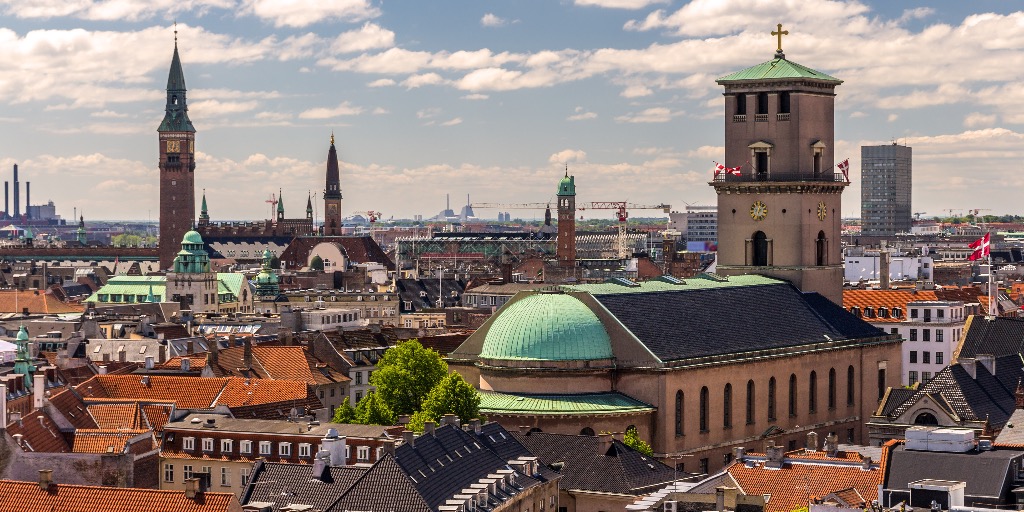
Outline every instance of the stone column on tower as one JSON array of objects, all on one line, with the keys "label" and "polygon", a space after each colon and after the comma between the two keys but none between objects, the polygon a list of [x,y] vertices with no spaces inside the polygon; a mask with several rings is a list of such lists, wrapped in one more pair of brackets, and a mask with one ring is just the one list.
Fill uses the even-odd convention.
[{"label": "stone column on tower", "polygon": [[341,235],[341,209],[342,195],[340,187],[340,173],[337,152],[333,133],[331,134],[330,144],[326,172],[326,185],[324,195],[324,235],[331,236]]},{"label": "stone column on tower", "polygon": [[175,255],[180,248],[180,243],[185,233],[192,229],[195,219],[194,176],[195,165],[194,156],[195,129],[188,117],[185,82],[175,35],[175,45],[166,88],[165,116],[158,129],[159,171],[159,263],[161,269],[168,269],[173,263]]}]

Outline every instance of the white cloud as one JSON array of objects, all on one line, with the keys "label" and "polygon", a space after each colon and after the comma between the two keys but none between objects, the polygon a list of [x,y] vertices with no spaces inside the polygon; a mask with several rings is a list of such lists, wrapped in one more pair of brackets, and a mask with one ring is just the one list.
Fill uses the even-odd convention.
[{"label": "white cloud", "polygon": [[104,118],[126,118],[130,116],[124,113],[120,113],[109,110],[104,110],[97,112],[93,112],[89,115],[93,117]]},{"label": "white cloud", "polygon": [[384,28],[376,24],[367,21],[361,28],[340,34],[334,41],[331,47],[332,50],[338,53],[344,53],[361,52],[376,49],[393,47],[395,35],[393,31]]},{"label": "white cloud", "polygon": [[652,90],[646,86],[637,84],[638,85],[630,85],[619,94],[623,97],[628,98],[644,97],[653,94]]},{"label": "white cloud", "polygon": [[367,84],[369,88],[370,87],[384,87],[393,86],[397,83],[394,80],[385,78],[381,79],[375,80]]},{"label": "white cloud", "polygon": [[300,113],[298,117],[302,119],[328,119],[338,117],[359,115],[365,110],[361,107],[353,106],[347,100],[336,107],[331,108],[323,107],[309,109]]},{"label": "white cloud", "polygon": [[673,112],[668,108],[660,107],[649,108],[637,113],[632,113],[616,117],[616,121],[630,123],[662,123],[670,121],[672,118],[684,114],[681,112]]},{"label": "white cloud", "polygon": [[489,96],[485,94],[475,93],[471,94],[465,95],[461,97],[462,99],[471,100],[485,100],[489,98]]},{"label": "white cloud", "polygon": [[452,119],[451,120],[440,123],[440,126],[454,126],[462,123],[463,121],[461,118],[457,117]]},{"label": "white cloud", "polygon": [[899,119],[899,115],[894,113],[892,113],[887,116],[887,121],[891,123],[896,121]]},{"label": "white cloud", "polygon": [[985,114],[978,112],[972,112],[965,117],[963,125],[968,128],[979,128],[990,127],[996,124],[997,118],[996,114]]},{"label": "white cloud", "polygon": [[254,15],[264,20],[272,22],[275,26],[304,27],[315,23],[333,20],[338,20],[346,22],[356,22],[374,18],[380,15],[380,11],[370,0],[245,0],[241,8],[243,13]]},{"label": "white cloud", "polygon": [[597,113],[586,111],[582,106],[577,106],[574,110],[574,114],[570,115],[566,120],[573,121],[577,121],[594,119],[598,117]]},{"label": "white cloud", "polygon": [[435,117],[441,113],[441,108],[431,107],[417,111],[416,116],[419,119],[427,119]]},{"label": "white cloud", "polygon": [[426,74],[414,75],[409,77],[400,84],[409,89],[417,88],[426,85],[437,85],[445,83],[445,79],[436,73],[424,73]]},{"label": "white cloud", "polygon": [[702,160],[717,159],[721,160],[724,156],[725,150],[724,146],[714,146],[704,145],[706,146],[701,146],[696,149],[688,151],[686,156],[690,158],[698,158]]},{"label": "white cloud", "polygon": [[481,25],[485,27],[495,27],[502,26],[508,23],[508,21],[492,13],[486,13],[480,20]]},{"label": "white cloud", "polygon": [[859,111],[855,111],[850,113],[849,117],[852,119],[862,118],[867,117],[868,114],[864,113],[866,112]]},{"label": "white cloud", "polygon": [[606,8],[625,9],[641,9],[654,4],[664,3],[668,0],[574,0],[574,4],[578,6],[589,6]]},{"label": "white cloud", "polygon": [[201,17],[211,9],[232,9],[235,5],[235,0],[66,0],[0,0],[0,5],[4,14],[20,18],[45,18],[68,17],[99,21],[138,21],[151,18],[159,14],[170,15],[188,12]]},{"label": "white cloud", "polygon": [[199,119],[209,117],[213,117],[250,111],[255,109],[260,104],[254,100],[240,102],[235,101],[205,100],[203,101],[193,102],[189,104],[189,109],[192,117]]},{"label": "white cloud", "polygon": [[585,162],[587,158],[587,154],[585,151],[577,149],[567,149],[551,154],[548,160],[551,163],[564,164],[570,162]]}]

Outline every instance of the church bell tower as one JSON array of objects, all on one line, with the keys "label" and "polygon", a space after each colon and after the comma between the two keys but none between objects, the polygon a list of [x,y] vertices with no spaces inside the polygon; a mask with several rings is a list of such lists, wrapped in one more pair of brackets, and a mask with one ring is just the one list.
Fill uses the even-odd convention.
[{"label": "church bell tower", "polygon": [[161,270],[170,268],[180,247],[180,242],[185,234],[192,229],[195,219],[194,174],[195,167],[194,154],[195,130],[187,115],[186,87],[175,34],[175,45],[166,90],[165,116],[158,129],[160,203],[159,218],[159,262]]},{"label": "church bell tower", "polygon": [[341,210],[342,194],[340,188],[340,175],[337,151],[335,145],[334,134],[331,135],[326,174],[326,184],[324,194],[325,211],[324,228],[324,235],[329,236],[342,235]]},{"label": "church bell tower", "polygon": [[575,193],[574,176],[570,176],[566,171],[565,177],[560,181],[557,193],[558,203],[557,209],[558,215],[556,256],[559,267],[571,268],[576,266]]},{"label": "church bell tower", "polygon": [[725,167],[741,168],[739,173],[720,173],[710,183],[718,196],[718,274],[760,274],[789,281],[801,290],[818,292],[838,304],[842,304],[843,269],[841,255],[841,194],[849,184],[845,175],[834,168],[834,111],[835,89],[843,81],[788,60],[782,50],[782,36],[789,34],[780,26],[771,34],[778,37],[778,48],[773,59],[718,79],[717,83],[725,88]]}]

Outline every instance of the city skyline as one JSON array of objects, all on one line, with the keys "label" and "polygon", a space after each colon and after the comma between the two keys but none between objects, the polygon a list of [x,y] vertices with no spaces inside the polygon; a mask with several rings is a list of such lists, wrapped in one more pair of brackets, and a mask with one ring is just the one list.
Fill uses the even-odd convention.
[{"label": "city skyline", "polygon": [[[321,200],[330,134],[338,139],[344,214],[373,209],[393,217],[430,216],[444,208],[446,192],[460,200],[468,193],[475,202],[548,202],[566,166],[577,178],[580,200],[626,200],[639,203],[714,204],[711,160],[723,160],[722,95],[715,78],[771,58],[777,42],[770,32],[778,21],[791,33],[781,42],[789,59],[843,79],[836,103],[836,157],[851,159],[851,186],[845,195],[843,216],[859,215],[860,146],[898,140],[915,148],[914,210],[940,216],[944,209],[992,208],[991,214],[1024,213],[1013,200],[1012,186],[1022,184],[1012,164],[1022,156],[1024,89],[1015,83],[1024,13],[1008,11],[1002,3],[914,3],[898,10],[881,2],[784,2],[766,7],[753,0],[673,2],[642,0],[583,0],[506,5],[459,2],[438,9],[417,3],[350,0],[326,4],[261,0],[195,0],[188,11],[171,2],[96,1],[59,5],[44,1],[0,1],[0,36],[12,50],[0,59],[0,89],[5,95],[0,134],[7,143],[0,157],[0,175],[19,163],[22,181],[34,181],[33,205],[52,200],[66,219],[74,208],[97,220],[157,218],[157,133],[176,28],[189,95],[190,116],[197,129],[196,197],[206,191],[213,220],[268,218],[267,196],[282,189],[289,216],[302,212],[308,190]],[[963,195],[963,190],[997,183],[977,201]],[[543,212],[520,211],[512,216],[543,217]]]}]

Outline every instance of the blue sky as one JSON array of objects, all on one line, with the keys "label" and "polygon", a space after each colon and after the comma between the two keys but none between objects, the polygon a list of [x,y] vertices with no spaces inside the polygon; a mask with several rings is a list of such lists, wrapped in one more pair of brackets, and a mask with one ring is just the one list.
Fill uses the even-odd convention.
[{"label": "blue sky", "polygon": [[836,155],[851,159],[854,183],[844,195],[843,215],[859,214],[859,146],[898,140],[914,147],[914,210],[935,214],[952,209],[992,208],[993,213],[1024,213],[1018,200],[1024,144],[1024,16],[1016,2],[867,2],[788,0],[550,0],[498,1],[254,0],[0,0],[0,179],[9,180],[12,163],[19,163],[23,180],[33,181],[33,202],[53,200],[66,218],[75,206],[93,219],[144,219],[157,213],[156,139],[176,19],[192,120],[197,129],[197,196],[205,187],[214,219],[260,219],[270,214],[266,198],[282,188],[288,214],[301,215],[307,193],[321,191],[329,136],[334,132],[340,152],[345,213],[374,210],[398,217],[436,214],[449,192],[456,209],[470,192],[474,202],[549,202],[566,164],[575,176],[581,201],[713,204],[715,197],[707,182],[723,152],[722,97],[714,78],[772,58],[776,39],[768,34],[780,21],[791,34],[783,41],[788,58],[845,80],[837,96]]}]

